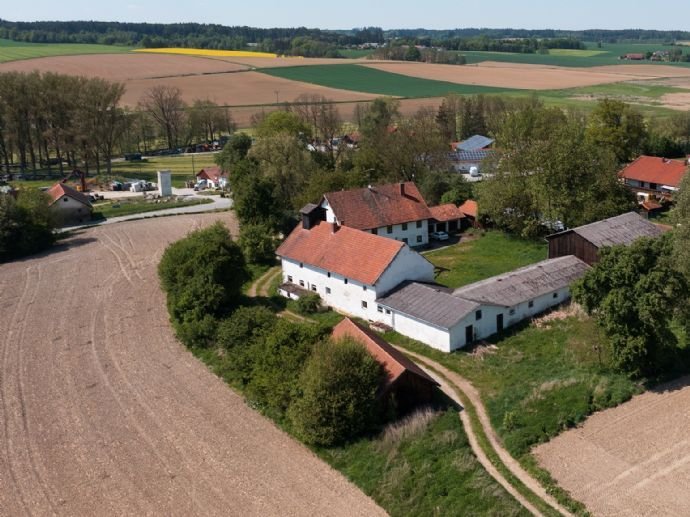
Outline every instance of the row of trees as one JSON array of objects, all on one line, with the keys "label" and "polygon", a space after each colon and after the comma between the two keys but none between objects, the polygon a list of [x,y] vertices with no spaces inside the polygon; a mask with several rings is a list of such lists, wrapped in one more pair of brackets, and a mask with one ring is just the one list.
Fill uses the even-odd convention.
[{"label": "row of trees", "polygon": [[455,52],[451,52],[432,47],[424,47],[420,48],[413,44],[403,44],[399,42],[394,42],[375,50],[368,59],[410,61],[440,64],[455,64],[462,65],[466,64],[466,58],[462,55]]},{"label": "row of trees", "polygon": [[146,91],[135,110],[127,111],[119,105],[125,90],[123,84],[96,78],[79,77],[50,73],[21,73],[11,72],[0,74],[0,168],[9,173],[16,171],[58,170],[63,175],[66,163],[69,170],[81,166],[87,171],[110,174],[112,157],[134,151],[146,152],[162,146],[173,149],[196,142],[209,142],[234,131],[235,125],[229,110],[209,100],[196,100],[191,106],[184,102],[179,88],[163,85],[157,85]]}]

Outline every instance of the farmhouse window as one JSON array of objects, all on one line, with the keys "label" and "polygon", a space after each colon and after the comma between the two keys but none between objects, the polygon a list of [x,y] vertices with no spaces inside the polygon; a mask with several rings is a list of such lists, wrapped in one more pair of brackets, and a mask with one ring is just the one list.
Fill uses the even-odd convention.
[{"label": "farmhouse window", "polygon": [[300,280],[299,283],[300,286],[303,287],[304,287],[305,284],[303,280]]},{"label": "farmhouse window", "polygon": [[405,231],[406,231],[408,227],[407,223],[402,223],[402,230]]},{"label": "farmhouse window", "polygon": [[423,236],[419,235],[416,237],[416,241],[417,243],[421,243],[422,241],[422,237]]},{"label": "farmhouse window", "polygon": [[377,310],[379,313],[383,313],[383,307],[379,305],[377,306]]},{"label": "farmhouse window", "polygon": [[558,296],[558,293],[556,292],[554,294],[553,292],[553,297],[555,300]]},{"label": "farmhouse window", "polygon": [[366,285],[364,285],[362,286],[363,290],[364,291],[368,290],[367,289]]},{"label": "farmhouse window", "polygon": [[317,286],[313,284],[311,286],[311,291],[316,292],[317,290]]},{"label": "farmhouse window", "polygon": [[402,241],[406,244],[408,244],[408,238],[403,238]]},{"label": "farmhouse window", "polygon": [[300,262],[299,267],[302,268],[303,268],[303,264],[304,263]]},{"label": "farmhouse window", "polygon": [[533,308],[534,304],[534,301],[532,300],[531,299],[528,303],[528,307],[531,308]]},{"label": "farmhouse window", "polygon": [[420,220],[416,222],[416,227],[418,228],[422,228],[422,221]]},{"label": "farmhouse window", "polygon": [[363,300],[361,303],[362,308],[365,309],[366,309],[368,305],[367,302]]},{"label": "farmhouse window", "polygon": [[326,294],[331,294],[331,290],[330,287],[326,287],[325,290]]},{"label": "farmhouse window", "polygon": [[511,316],[515,314],[515,309],[510,309],[509,311],[509,315],[511,315]]},{"label": "farmhouse window", "polygon": [[292,281],[293,283],[293,277],[290,275],[287,276],[287,281],[291,283]]},{"label": "farmhouse window", "polygon": [[63,200],[64,202],[68,202],[68,198],[66,197],[64,197]]},{"label": "farmhouse window", "polygon": [[482,319],[482,312],[481,310],[477,310],[475,314],[476,318],[477,321]]},{"label": "farmhouse window", "polygon": [[331,277],[331,273],[329,272],[327,272],[327,277],[330,278]]},{"label": "farmhouse window", "polygon": [[390,234],[393,232],[393,227],[394,226],[390,225],[388,226],[387,227],[387,233]]},{"label": "farmhouse window", "polygon": [[344,284],[348,284],[348,279],[346,278],[344,278]]},{"label": "farmhouse window", "polygon": [[378,234],[378,230],[379,229],[375,228],[371,230],[371,232],[373,235],[377,235]]},{"label": "farmhouse window", "polygon": [[388,309],[385,309],[385,313],[388,315],[392,314],[390,313],[392,312]]}]

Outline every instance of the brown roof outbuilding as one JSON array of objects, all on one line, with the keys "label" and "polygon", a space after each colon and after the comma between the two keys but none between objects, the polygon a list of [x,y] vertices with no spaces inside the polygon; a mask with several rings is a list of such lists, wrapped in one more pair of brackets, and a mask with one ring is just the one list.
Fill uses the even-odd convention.
[{"label": "brown roof outbuilding", "polygon": [[55,183],[47,192],[51,199],[50,205],[53,204],[64,196],[69,197],[89,207],[92,206],[88,197],[82,193],[63,183]]}]

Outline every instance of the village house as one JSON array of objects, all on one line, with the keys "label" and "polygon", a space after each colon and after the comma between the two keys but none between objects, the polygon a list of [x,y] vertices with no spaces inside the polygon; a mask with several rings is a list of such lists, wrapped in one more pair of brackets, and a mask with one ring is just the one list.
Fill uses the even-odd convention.
[{"label": "village house", "polygon": [[207,188],[215,189],[218,188],[225,188],[227,184],[227,174],[218,166],[211,167],[207,167],[202,169],[196,174],[197,182],[205,179]]},{"label": "village house", "polygon": [[413,247],[424,246],[429,243],[429,221],[433,216],[414,182],[399,183],[326,193],[319,204],[324,211],[324,217],[327,222],[365,231],[377,235],[401,241]]},{"label": "village house", "polygon": [[385,376],[377,394],[377,398],[384,401],[386,405],[393,405],[401,413],[409,412],[418,406],[428,404],[432,401],[433,395],[438,383],[412,361],[375,333],[346,317],[332,330],[332,336],[336,341],[345,338],[349,338],[363,345],[376,361],[382,365]]},{"label": "village house", "polygon": [[462,229],[463,229],[463,220],[465,216],[456,205],[449,203],[432,207],[429,208],[432,217],[429,222],[429,230],[431,233],[436,232],[456,233]]},{"label": "village house", "polygon": [[481,135],[475,135],[463,141],[451,144],[453,151],[449,156],[454,170],[467,175],[466,179],[469,181],[479,181],[481,178],[481,172],[482,162],[493,155],[495,151],[490,147],[494,144],[494,140]]},{"label": "village house", "polygon": [[383,308],[383,315],[378,318],[379,322],[386,324],[400,333],[444,352],[449,352],[463,347],[479,339],[483,339],[566,301],[570,298],[570,284],[584,275],[589,266],[574,256],[547,260],[453,290],[438,286],[411,281],[402,283],[399,287],[376,301],[377,305]]},{"label": "village house", "polygon": [[549,258],[555,258],[570,255],[574,255],[588,264],[595,264],[599,259],[599,250],[604,247],[619,245],[628,245],[641,237],[656,237],[664,232],[661,228],[633,211],[624,214],[547,236]]},{"label": "village house", "polygon": [[303,210],[302,224],[296,227],[276,252],[282,263],[283,283],[278,290],[282,295],[293,299],[309,292],[317,293],[325,304],[343,313],[373,321],[377,314],[376,300],[405,280],[432,282],[434,277],[434,266],[404,243],[367,232],[318,219],[318,210],[312,209]]},{"label": "village house", "polygon": [[92,205],[88,197],[82,193],[63,183],[57,183],[46,192],[50,197],[49,206],[56,215],[60,224],[75,224],[84,223],[90,221],[93,209]]},{"label": "village house", "polygon": [[638,201],[643,202],[651,199],[671,199],[673,194],[677,191],[684,176],[688,171],[687,162],[643,155],[639,157],[619,172],[619,179],[632,191],[636,194]]}]

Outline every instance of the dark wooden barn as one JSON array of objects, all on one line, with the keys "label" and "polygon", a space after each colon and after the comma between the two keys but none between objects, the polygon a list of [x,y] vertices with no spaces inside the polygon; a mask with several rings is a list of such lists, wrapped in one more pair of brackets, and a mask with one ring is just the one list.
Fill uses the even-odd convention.
[{"label": "dark wooden barn", "polygon": [[599,261],[599,250],[604,247],[619,245],[628,245],[641,237],[655,237],[664,232],[661,228],[634,212],[630,212],[621,215],[547,236],[548,246],[548,258],[555,258],[568,255],[574,255],[591,266]]}]

